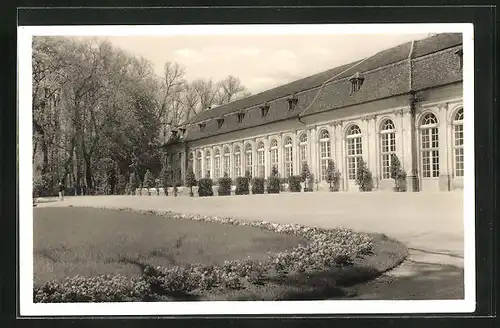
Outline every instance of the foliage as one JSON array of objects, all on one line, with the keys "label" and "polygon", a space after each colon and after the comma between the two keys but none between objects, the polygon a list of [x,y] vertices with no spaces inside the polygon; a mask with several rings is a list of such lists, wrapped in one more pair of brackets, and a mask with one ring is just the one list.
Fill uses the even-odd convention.
[{"label": "foliage", "polygon": [[391,178],[394,179],[395,183],[395,187],[397,191],[405,191],[406,189],[405,183],[406,181],[406,172],[402,169],[401,164],[397,155],[393,154],[392,153],[391,159],[391,163],[390,170]]},{"label": "foliage", "polygon": [[371,191],[373,186],[372,174],[371,172],[362,158],[360,158],[358,163],[358,167],[356,177],[356,183],[359,187],[360,191]]},{"label": "foliage", "polygon": [[333,160],[329,159],[327,168],[326,173],[326,181],[329,183],[330,191],[338,191],[340,179],[340,173],[335,164]]},{"label": "foliage", "polygon": [[33,180],[33,196],[34,198],[41,197],[52,196],[53,195],[55,191],[53,189],[52,178],[50,174],[46,174]]},{"label": "foliage", "polygon": [[219,187],[218,190],[218,195],[220,196],[224,196],[231,195],[231,190],[232,180],[228,175],[226,172],[223,177],[218,180]]},{"label": "foliage", "polygon": [[[165,63],[163,75],[157,75],[151,62],[125,52],[115,47],[108,40],[70,38],[55,36],[35,36],[32,41],[32,76],[33,148],[34,178],[49,174],[54,177],[46,189],[50,190],[56,187],[59,179],[65,179],[68,185],[87,186],[89,191],[115,193],[120,173],[131,172],[142,177],[148,169],[156,176],[161,168],[161,147],[170,134],[171,128],[215,104],[222,104],[246,95],[246,89],[237,77],[229,77],[218,82],[207,80],[187,81],[185,69],[181,65],[169,62]],[[108,163],[115,163],[118,169],[110,172]]]},{"label": "foliage", "polygon": [[238,195],[248,195],[249,193],[249,178],[247,177],[237,177],[236,179],[235,194]]},{"label": "foliage", "polygon": [[117,185],[116,183],[115,193],[119,195],[122,195],[127,193],[126,186],[127,188],[127,181],[126,176],[122,174],[118,174]]},{"label": "foliage", "polygon": [[252,175],[250,171],[248,170],[246,170],[244,176],[245,177],[247,178],[249,182],[251,181],[252,177]]},{"label": "foliage", "polygon": [[310,171],[309,166],[306,162],[302,164],[301,175],[300,174],[301,179],[301,182],[304,183],[304,192],[313,191],[314,183],[314,178],[312,173]]},{"label": "foliage", "polygon": [[271,171],[271,175],[268,179],[267,192],[269,194],[275,193],[279,193],[281,188],[281,180],[280,180],[278,171],[276,167],[273,167]]},{"label": "foliage", "polygon": [[167,188],[171,187],[173,183],[172,182],[172,173],[171,166],[167,164],[163,164],[162,168],[159,175],[160,182],[160,186],[166,190],[167,190]]},{"label": "foliage", "polygon": [[145,174],[144,177],[143,186],[148,189],[156,187],[155,186],[155,180],[153,175],[149,169],[148,169]]},{"label": "foliage", "polygon": [[265,190],[264,183],[264,178],[258,177],[256,177],[251,180],[252,185],[252,194],[264,194],[264,188]]},{"label": "foliage", "polygon": [[186,175],[186,185],[189,189],[190,187],[190,196],[193,196],[193,190],[192,188],[197,185],[197,181],[194,173],[192,169],[189,169]]},{"label": "foliage", "polygon": [[131,194],[135,194],[137,188],[139,188],[141,184],[141,182],[139,178],[134,171],[130,174],[128,186],[129,184],[129,190],[133,193]]},{"label": "foliage", "polygon": [[300,192],[301,190],[301,176],[299,175],[293,175],[295,176],[290,176],[289,180],[288,178],[289,184],[289,190],[292,192]]},{"label": "foliage", "polygon": [[212,185],[213,187],[213,182],[211,178],[203,178],[198,180],[198,194],[200,197],[209,196],[213,196],[213,190]]}]

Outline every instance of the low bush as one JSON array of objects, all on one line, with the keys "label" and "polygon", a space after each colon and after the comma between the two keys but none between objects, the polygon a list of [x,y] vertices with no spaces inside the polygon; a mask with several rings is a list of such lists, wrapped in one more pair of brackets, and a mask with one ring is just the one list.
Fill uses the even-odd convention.
[{"label": "low bush", "polygon": [[252,179],[252,194],[264,194],[264,178],[257,177]]},{"label": "low bush", "polygon": [[238,195],[248,195],[249,193],[249,178],[247,177],[237,177],[236,180],[236,185],[235,194]]},{"label": "low bush", "polygon": [[219,184],[218,193],[219,196],[226,196],[231,195],[231,191],[232,179],[226,174],[225,173],[224,177],[220,178],[218,181]]},{"label": "low bush", "polygon": [[211,196],[213,196],[213,188],[212,190],[213,183],[212,179],[208,178],[203,178],[198,180],[198,193],[200,197]]},{"label": "low bush", "polygon": [[292,176],[288,179],[289,183],[289,190],[292,192],[300,192],[301,190],[301,176],[297,175],[298,176]]},{"label": "low bush", "polygon": [[270,194],[279,193],[280,191],[280,178],[276,176],[272,176],[268,178],[268,180],[267,193]]}]

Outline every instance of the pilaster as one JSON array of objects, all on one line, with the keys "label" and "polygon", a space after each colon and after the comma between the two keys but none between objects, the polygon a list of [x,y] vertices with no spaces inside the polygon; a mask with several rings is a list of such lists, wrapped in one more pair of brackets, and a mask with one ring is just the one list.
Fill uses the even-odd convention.
[{"label": "pilaster", "polygon": [[309,131],[308,145],[310,156],[310,170],[314,177],[314,179],[319,179],[318,171],[317,166],[318,159],[317,146],[318,143],[317,138],[317,132],[316,127],[312,127]]},{"label": "pilaster", "polygon": [[439,139],[439,169],[440,173],[439,178],[439,191],[449,191],[451,182],[451,168],[448,161],[449,147],[448,134],[447,103],[442,104],[438,107],[439,123],[439,129],[438,133]]}]

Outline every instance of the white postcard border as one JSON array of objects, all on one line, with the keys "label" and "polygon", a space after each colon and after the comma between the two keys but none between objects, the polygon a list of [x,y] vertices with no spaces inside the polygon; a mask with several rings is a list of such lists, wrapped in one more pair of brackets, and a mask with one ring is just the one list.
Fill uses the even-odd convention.
[{"label": "white postcard border", "polygon": [[[285,314],[375,314],[424,313],[467,313],[474,312],[476,307],[475,282],[475,206],[474,183],[474,68],[473,25],[468,23],[456,24],[346,24],[276,25],[233,25],[229,28],[225,25],[145,26],[19,26],[18,31],[18,94],[19,166],[19,288],[20,316],[102,316],[157,315],[238,315],[253,314],[258,315]],[[205,35],[312,34],[392,34],[419,33],[444,33],[446,32],[463,33],[463,102],[467,118],[464,123],[465,176],[464,183],[464,256],[465,297],[463,300],[401,301],[287,301],[265,302],[261,301],[215,302],[191,302],[83,303],[49,304],[33,303],[33,227],[32,192],[32,92],[31,40],[33,36],[51,35],[66,36],[128,36]]]}]

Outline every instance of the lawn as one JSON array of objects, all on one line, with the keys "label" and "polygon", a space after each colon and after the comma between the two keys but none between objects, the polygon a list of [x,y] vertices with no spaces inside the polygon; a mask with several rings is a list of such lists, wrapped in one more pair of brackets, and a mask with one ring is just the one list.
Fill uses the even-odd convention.
[{"label": "lawn", "polygon": [[306,243],[304,239],[292,235],[280,234],[253,227],[239,227],[207,222],[199,222],[188,220],[169,220],[153,214],[142,214],[126,211],[69,207],[67,208],[34,208],[34,280],[36,284],[51,280],[58,280],[77,275],[89,277],[101,274],[120,274],[129,276],[141,274],[141,265],[148,264],[154,266],[170,267],[174,265],[186,265],[194,262],[210,265],[218,265],[225,261],[240,260],[249,257],[258,261],[267,260],[269,251],[275,253]]},{"label": "lawn", "polygon": [[67,207],[53,208],[34,208],[34,265],[35,299],[42,302],[105,301],[164,301],[187,300],[277,300],[342,299],[355,297],[352,286],[371,279],[398,265],[408,255],[406,246],[381,234],[362,234],[346,229],[322,229],[296,225],[241,221],[230,219],[206,217],[185,217],[174,213],[159,215],[145,211]]}]

